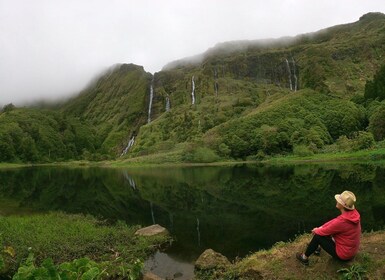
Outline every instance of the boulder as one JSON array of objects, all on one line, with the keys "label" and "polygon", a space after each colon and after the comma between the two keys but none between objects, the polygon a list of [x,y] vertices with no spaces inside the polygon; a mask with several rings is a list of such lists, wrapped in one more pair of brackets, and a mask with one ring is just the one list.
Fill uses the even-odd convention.
[{"label": "boulder", "polygon": [[224,256],[221,254],[211,249],[207,249],[201,254],[195,263],[195,269],[200,270],[208,270],[227,267],[231,265],[230,261]]},{"label": "boulder", "polygon": [[143,228],[140,229],[135,232],[135,235],[146,236],[152,236],[161,234],[162,235],[168,235],[168,233],[167,229],[157,224],[153,225]]}]

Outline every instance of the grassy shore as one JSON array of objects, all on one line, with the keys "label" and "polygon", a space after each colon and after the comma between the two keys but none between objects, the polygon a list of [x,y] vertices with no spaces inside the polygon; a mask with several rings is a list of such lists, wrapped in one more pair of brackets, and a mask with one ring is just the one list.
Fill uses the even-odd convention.
[{"label": "grassy shore", "polygon": [[151,237],[141,237],[134,234],[138,226],[130,227],[122,222],[112,225],[89,216],[79,215],[72,215],[61,213],[51,213],[26,216],[18,216],[0,217],[0,240],[4,249],[0,255],[0,278],[8,278],[15,274],[18,269],[23,268],[22,271],[31,270],[37,273],[45,267],[50,271],[54,265],[58,265],[57,270],[64,268],[73,268],[77,271],[79,265],[98,271],[102,278],[117,277],[113,279],[122,279],[132,271],[140,269],[145,258],[169,238],[165,236]]},{"label": "grassy shore", "polygon": [[29,166],[31,166],[31,164],[27,164],[11,163],[1,163],[0,161],[0,169],[4,169],[17,168]]},{"label": "grassy shore", "polygon": [[362,234],[360,250],[356,257],[352,261],[344,262],[338,261],[329,256],[326,252],[322,251],[320,256],[311,256],[309,266],[305,266],[296,260],[295,253],[304,251],[311,238],[311,234],[305,234],[298,237],[293,242],[280,242],[268,250],[263,250],[253,253],[246,257],[237,261],[229,266],[224,268],[219,268],[198,272],[195,278],[204,280],[219,279],[304,279],[308,280],[321,279],[374,279],[376,280],[385,279],[385,257],[382,250],[385,246],[385,231],[378,231],[376,232],[366,233]]},{"label": "grassy shore", "polygon": [[225,159],[218,161],[207,163],[195,163],[183,162],[181,154],[177,152],[162,153],[130,158],[96,162],[83,160],[37,164],[24,164],[0,163],[0,169],[27,167],[30,166],[55,166],[78,167],[101,167],[118,168],[135,167],[158,166],[221,166],[248,163],[277,164],[277,165],[286,164],[322,163],[374,163],[385,164],[385,148],[378,148],[380,149],[360,150],[361,151],[347,152],[321,153],[307,156],[287,155],[281,156],[279,155],[270,157],[268,156],[260,160],[243,160]]},{"label": "grassy shore", "polygon": [[280,164],[292,164],[315,163],[335,163],[342,162],[340,163],[353,162],[362,163],[375,162],[380,164],[385,163],[385,148],[379,148],[381,149],[364,150],[352,152],[346,152],[324,153],[314,154],[310,156],[301,156],[291,155],[267,157],[261,160],[226,160],[208,163],[187,163],[181,161],[181,156],[174,153],[158,154],[144,156],[140,157],[104,162],[102,166],[113,167],[139,167],[156,165],[177,166],[198,166],[203,165],[207,166],[212,165],[218,166],[239,164],[244,163]]},{"label": "grassy shore", "polygon": [[261,162],[272,164],[289,164],[298,163],[321,162],[375,162],[385,162],[385,148],[381,148],[379,149],[363,150],[352,152],[325,153],[316,154],[309,156],[297,156],[293,155],[283,156],[278,156],[267,159]]}]

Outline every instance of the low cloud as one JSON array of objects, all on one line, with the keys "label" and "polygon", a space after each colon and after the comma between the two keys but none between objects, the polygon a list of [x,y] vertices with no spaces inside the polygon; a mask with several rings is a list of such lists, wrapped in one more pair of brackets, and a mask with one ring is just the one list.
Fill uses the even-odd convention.
[{"label": "low cloud", "polygon": [[96,0],[92,1],[58,0],[0,0],[0,106],[8,103],[21,104],[41,99],[54,100],[78,93],[96,74],[117,63],[132,63],[143,65],[146,70],[152,72],[160,71],[167,63],[183,58],[200,54],[220,42],[269,38],[276,38],[314,31],[334,25],[356,21],[362,15],[371,11],[385,12],[383,0],[352,1],[348,0],[332,1],[281,0],[263,1],[247,0],[241,1],[219,0],[208,1],[200,0],[185,1],[171,0],[158,1],[142,0]]}]

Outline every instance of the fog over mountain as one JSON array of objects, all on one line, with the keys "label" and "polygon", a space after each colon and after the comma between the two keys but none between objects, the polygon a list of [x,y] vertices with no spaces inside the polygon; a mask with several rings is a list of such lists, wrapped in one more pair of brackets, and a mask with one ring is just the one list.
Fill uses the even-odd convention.
[{"label": "fog over mountain", "polygon": [[96,75],[117,63],[133,63],[144,66],[145,70],[151,72],[160,71],[163,66],[175,60],[199,54],[221,42],[240,40],[251,40],[289,36],[310,32],[334,25],[356,21],[361,15],[372,11],[385,12],[385,7],[382,0],[353,1],[349,0],[332,1],[280,0],[263,1],[247,0],[242,1],[218,0],[209,1],[199,0],[186,1],[170,0],[158,1],[120,0],[108,1],[96,0],[92,1],[58,0],[0,0],[0,106],[11,102],[18,105],[42,99],[55,100],[77,93]]}]

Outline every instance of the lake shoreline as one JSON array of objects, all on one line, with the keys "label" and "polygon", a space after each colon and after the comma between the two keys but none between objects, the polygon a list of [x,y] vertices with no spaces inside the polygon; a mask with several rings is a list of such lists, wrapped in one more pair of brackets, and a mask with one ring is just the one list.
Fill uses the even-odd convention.
[{"label": "lake shoreline", "polygon": [[[353,260],[346,262],[335,260],[325,252],[321,252],[320,256],[311,256],[309,259],[309,266],[305,267],[295,257],[295,252],[303,252],[311,238],[311,234],[303,234],[297,237],[294,241],[284,242],[278,242],[270,249],[253,252],[247,257],[240,259],[226,267],[218,267],[197,273],[197,279],[327,279],[346,279],[383,279],[385,272],[385,260],[382,249],[385,245],[385,230],[362,233],[360,249],[357,255]],[[346,278],[348,273],[356,275],[356,278]]]},{"label": "lake shoreline", "polygon": [[[122,266],[125,262],[103,261],[103,257],[94,251],[95,248],[103,249],[105,240],[103,236],[107,237],[113,249],[108,249],[108,260],[118,252],[124,253],[124,247],[119,247],[118,242],[123,244],[120,235],[124,234],[125,238],[130,237],[129,257],[130,261],[138,259],[142,260],[151,254],[165,242],[165,237],[150,240],[145,238],[138,242],[138,237],[134,238],[135,227],[127,227],[123,224],[113,225],[107,225],[108,235],[97,229],[104,226],[102,222],[88,216],[59,213],[51,213],[30,217],[1,217],[0,223],[3,227],[4,235],[2,241],[7,243],[6,249],[2,253],[1,257],[7,266],[17,260],[17,264],[25,267],[21,255],[25,255],[30,250],[40,252],[34,256],[35,269],[40,269],[43,259],[53,257],[55,265],[59,268],[57,261],[72,264],[79,260],[69,257],[73,255],[77,256],[84,255],[82,261],[88,260],[96,268],[104,267],[110,269],[118,264]],[[322,279],[326,276],[330,279],[339,279],[343,274],[360,270],[360,277],[367,277],[361,279],[382,279],[385,272],[385,259],[381,250],[385,245],[385,230],[380,230],[371,232],[363,232],[361,239],[360,251],[352,261],[342,262],[333,259],[326,253],[322,251],[320,256],[310,256],[310,266],[305,267],[295,259],[295,253],[303,251],[312,236],[307,233],[297,236],[294,240],[286,242],[278,242],[269,249],[252,252],[247,256],[225,266],[215,267],[202,271],[196,270],[194,279],[277,279]],[[48,230],[25,233],[20,237],[12,239],[12,232],[25,227],[29,228],[32,226],[38,229],[48,224],[49,228],[63,223],[60,239],[56,239],[54,231]],[[83,245],[79,248],[70,237],[69,233],[74,234],[73,230],[82,223],[83,231],[88,234],[75,241],[85,245],[90,242],[98,242],[92,245],[92,255],[85,254]],[[92,233],[98,236],[94,241],[89,240],[89,226],[93,228]],[[16,269],[8,266],[8,273],[14,273]],[[30,243],[34,245],[31,249],[23,248]],[[66,243],[72,248],[68,250]],[[111,234],[116,237],[111,240]],[[120,273],[112,269],[113,273]],[[96,244],[100,243],[100,247]]]},{"label": "lake shoreline", "polygon": [[242,164],[280,165],[301,164],[343,163],[374,163],[385,164],[385,148],[379,148],[381,149],[362,150],[354,152],[324,153],[316,154],[309,156],[298,156],[292,155],[267,157],[260,160],[229,160],[204,163],[181,162],[179,161],[170,162],[170,161],[161,163],[149,160],[147,157],[138,157],[124,160],[102,161],[91,161],[81,160],[46,163],[0,163],[0,169],[20,168],[24,167],[47,166],[89,167],[123,168],[159,167],[181,167],[204,166],[230,166]]},{"label": "lake shoreline", "polygon": [[[137,279],[145,259],[170,240],[170,235],[140,236],[135,233],[141,226],[129,226],[123,222],[118,222],[111,224],[88,215],[78,214],[68,214],[61,212],[53,212],[46,214],[37,214],[29,216],[12,215],[5,217],[0,215],[0,229],[1,233],[0,240],[4,249],[0,254],[0,278],[13,276],[18,270],[20,279],[32,279],[47,268],[52,272],[53,268],[59,274],[66,274],[69,268],[76,268],[77,264],[82,264],[84,268],[73,272],[85,272],[88,268],[93,271],[87,273],[98,272],[98,279],[104,279],[108,278],[121,279],[133,277]],[[22,271],[18,268],[29,269],[31,273],[30,277],[23,278]],[[47,279],[43,274],[39,279]],[[34,264],[29,263],[26,258],[30,259]],[[46,266],[50,261],[53,265]]]}]

